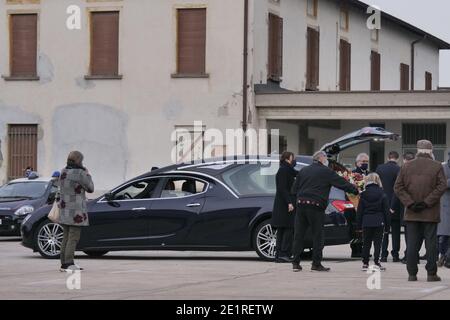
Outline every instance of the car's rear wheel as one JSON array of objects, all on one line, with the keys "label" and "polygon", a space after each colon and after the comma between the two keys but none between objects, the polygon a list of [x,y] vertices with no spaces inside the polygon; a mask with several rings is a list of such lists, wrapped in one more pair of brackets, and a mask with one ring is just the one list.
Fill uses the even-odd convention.
[{"label": "car's rear wheel", "polygon": [[60,255],[61,246],[63,239],[63,230],[62,226],[49,220],[44,220],[38,227],[36,233],[35,239],[36,243],[36,247],[41,256],[48,259],[58,259]]},{"label": "car's rear wheel", "polygon": [[253,246],[256,252],[260,258],[266,261],[272,261],[275,259],[276,245],[276,231],[270,223],[270,220],[265,220],[257,226],[253,235]]},{"label": "car's rear wheel", "polygon": [[82,251],[90,257],[96,258],[101,257],[107,254],[110,251]]}]

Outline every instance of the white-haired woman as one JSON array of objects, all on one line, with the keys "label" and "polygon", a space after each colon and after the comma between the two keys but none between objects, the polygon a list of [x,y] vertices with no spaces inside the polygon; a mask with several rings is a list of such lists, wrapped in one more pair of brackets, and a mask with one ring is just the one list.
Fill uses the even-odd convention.
[{"label": "white-haired woman", "polygon": [[384,229],[385,228],[389,212],[389,203],[387,197],[382,188],[381,180],[378,174],[374,173],[371,173],[364,178],[365,184],[365,191],[361,193],[361,197],[359,203],[357,213],[357,221],[360,231],[362,228],[363,234],[363,270],[367,270],[369,266],[369,261],[372,242],[374,246],[374,264],[381,270],[386,270],[379,262]]},{"label": "white-haired woman", "polygon": [[370,159],[368,154],[364,153],[360,153],[356,158],[355,165],[356,163],[356,167],[353,171],[353,173],[357,173],[365,176],[369,174],[370,173],[369,168],[369,161]]}]

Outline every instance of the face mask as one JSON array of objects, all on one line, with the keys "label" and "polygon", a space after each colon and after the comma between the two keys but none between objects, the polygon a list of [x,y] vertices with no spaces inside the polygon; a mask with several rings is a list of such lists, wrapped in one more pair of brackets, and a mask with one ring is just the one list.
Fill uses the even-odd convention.
[{"label": "face mask", "polygon": [[325,166],[328,167],[329,165],[329,160],[328,159],[323,162],[321,163]]},{"label": "face mask", "polygon": [[366,163],[362,163],[364,164],[361,164],[360,168],[364,171],[368,170],[368,164]]},{"label": "face mask", "polygon": [[296,167],[297,163],[295,159],[291,162],[291,166],[293,167]]}]

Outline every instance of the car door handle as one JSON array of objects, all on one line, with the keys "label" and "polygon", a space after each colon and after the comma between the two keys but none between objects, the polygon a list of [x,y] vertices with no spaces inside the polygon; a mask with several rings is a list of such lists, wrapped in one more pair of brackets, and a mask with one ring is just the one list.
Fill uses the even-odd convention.
[{"label": "car door handle", "polygon": [[132,211],[144,211],[148,209],[144,207],[136,207],[138,208],[133,208]]},{"label": "car door handle", "polygon": [[202,205],[199,203],[192,203],[185,206],[188,207],[198,207]]}]

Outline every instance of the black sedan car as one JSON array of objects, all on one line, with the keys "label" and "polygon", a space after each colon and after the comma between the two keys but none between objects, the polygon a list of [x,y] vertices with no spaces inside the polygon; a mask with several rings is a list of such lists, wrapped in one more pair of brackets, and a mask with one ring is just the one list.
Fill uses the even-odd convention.
[{"label": "black sedan car", "polygon": [[53,202],[57,189],[51,178],[39,178],[36,174],[32,174],[29,178],[16,179],[0,187],[0,236],[20,236],[20,227],[23,220],[25,218],[34,211]]},{"label": "black sedan car", "polygon": [[[272,260],[275,254],[276,231],[271,226],[271,214],[275,192],[275,177],[279,164],[278,156],[269,157],[236,157],[232,159],[212,159],[199,163],[174,165],[155,170],[135,178],[119,186],[108,193],[88,203],[90,227],[83,229],[78,249],[92,256],[101,256],[110,251],[131,250],[166,250],[245,251],[254,250],[263,260]],[[46,258],[58,258],[62,236],[62,227],[46,219],[51,207],[44,207],[26,218],[22,225],[23,245],[39,253]],[[355,211],[352,203],[347,201],[345,193],[333,188],[331,192],[325,227],[325,245],[348,244],[352,239],[352,217]],[[332,159],[347,147],[375,139],[383,140],[396,139],[396,135],[379,128],[365,128],[323,147]],[[312,163],[311,156],[298,156],[297,171]]]}]

